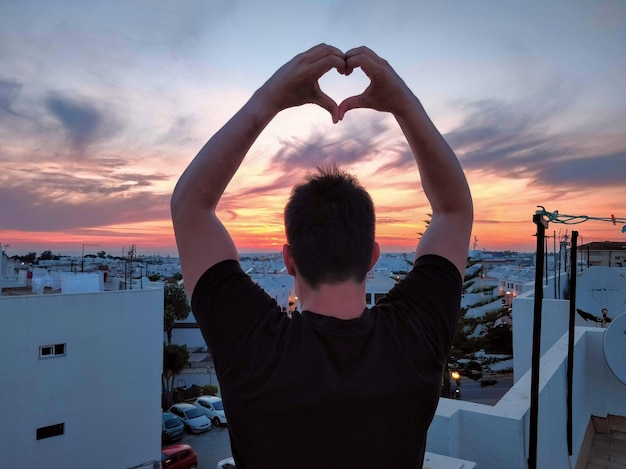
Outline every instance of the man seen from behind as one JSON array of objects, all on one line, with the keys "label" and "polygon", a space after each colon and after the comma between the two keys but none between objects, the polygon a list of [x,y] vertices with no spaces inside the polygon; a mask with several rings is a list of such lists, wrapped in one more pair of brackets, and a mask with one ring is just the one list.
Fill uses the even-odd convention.
[{"label": "man seen from behind", "polygon": [[[323,43],[299,55],[280,68],[204,146],[179,179],[172,198],[172,215],[185,286],[192,299],[192,309],[214,359],[228,421],[233,456],[239,469],[268,468],[373,468],[422,468],[427,432],[439,399],[442,374],[456,329],[473,216],[471,195],[459,161],[427,115],[418,99],[386,61],[364,46],[345,52]],[[416,249],[413,269],[374,308],[365,307],[366,275],[379,258],[373,201],[355,177],[332,164],[311,172],[307,179],[294,189],[285,209],[286,242],[282,252],[288,272],[293,275],[301,310],[290,319],[273,300],[241,270],[236,245],[216,214],[219,200],[257,137],[281,110],[312,103],[327,110],[336,124],[352,109],[365,108],[393,114],[415,157],[424,192],[431,206],[432,218]],[[347,76],[358,67],[372,80],[364,92],[337,105],[318,85],[318,79],[332,68]]]}]

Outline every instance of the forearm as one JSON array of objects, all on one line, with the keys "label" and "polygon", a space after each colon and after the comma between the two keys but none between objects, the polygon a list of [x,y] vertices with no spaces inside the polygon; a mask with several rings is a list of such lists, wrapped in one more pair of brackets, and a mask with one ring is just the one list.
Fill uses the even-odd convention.
[{"label": "forearm", "polygon": [[264,106],[262,97],[258,91],[202,148],[181,176],[175,188],[172,198],[172,212],[174,217],[186,209],[214,211],[224,191],[238,169],[250,148],[263,130],[276,114],[269,106]]},{"label": "forearm", "polygon": [[397,120],[405,135],[414,155],[419,171],[423,189],[432,209],[432,217],[429,225],[420,240],[415,253],[416,257],[427,254],[435,254],[445,257],[455,264],[461,276],[464,275],[473,221],[473,204],[468,184],[460,164],[453,151],[431,121],[415,96],[411,94],[408,110],[396,115]]},{"label": "forearm", "polygon": [[396,119],[405,135],[413,153],[419,170],[422,186],[433,210],[433,215],[441,213],[465,215],[471,219],[473,214],[471,194],[464,173],[456,156],[443,137],[429,118],[418,99],[413,94],[407,99],[409,104],[401,115],[396,115]]},{"label": "forearm", "polygon": [[181,176],[174,190],[171,201],[172,219],[187,292],[191,295],[199,278],[210,267],[226,259],[238,259],[237,249],[229,233],[216,214],[216,209],[223,194],[256,139],[276,114],[285,109],[310,103],[316,104],[329,111],[334,121],[338,121],[338,109],[336,103],[319,89],[318,78],[333,67],[343,74],[345,66],[342,52],[331,46],[321,44],[299,54],[280,68],[259,88],[245,105],[207,142]]}]

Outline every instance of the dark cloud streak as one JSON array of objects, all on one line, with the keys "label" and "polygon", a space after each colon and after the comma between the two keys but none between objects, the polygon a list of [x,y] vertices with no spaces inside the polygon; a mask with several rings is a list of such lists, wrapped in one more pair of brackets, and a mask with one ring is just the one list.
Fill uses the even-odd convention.
[{"label": "dark cloud streak", "polygon": [[11,80],[0,79],[0,115],[3,113],[8,114],[17,117],[18,113],[14,111],[12,107],[17,98],[20,93],[22,88],[21,84],[15,81]]},{"label": "dark cloud streak", "polygon": [[[603,151],[604,135],[601,129],[590,130],[589,133],[572,131],[566,132],[550,131],[550,123],[568,117],[560,114],[562,110],[557,108],[539,111],[535,114],[527,110],[528,106],[507,105],[491,101],[480,101],[473,104],[462,125],[445,135],[446,139],[456,152],[466,170],[498,175],[505,178],[529,178],[532,184],[551,186],[557,191],[578,186],[623,186],[626,180],[626,144],[623,150],[615,152]],[[589,149],[590,141],[593,148]]]},{"label": "dark cloud streak", "polygon": [[71,143],[78,148],[83,148],[99,140],[110,136],[115,131],[115,126],[111,116],[108,116],[93,104],[85,101],[81,101],[58,94],[51,94],[46,98],[45,103],[46,109],[53,114],[62,125],[64,129],[67,133]]},{"label": "dark cloud streak", "polygon": [[4,220],[3,229],[39,232],[68,230],[147,221],[169,219],[169,194],[157,194],[146,192],[123,193],[112,196],[103,195],[82,199],[78,204],[67,200],[51,199],[43,199],[40,193],[31,191],[26,189],[19,192],[11,188],[7,189],[3,187],[0,190],[0,199],[4,201],[0,206],[0,217]]},{"label": "dark cloud streak", "polygon": [[[246,199],[252,196],[270,195],[290,189],[296,183],[302,180],[305,173],[325,164],[334,163],[344,167],[355,166],[361,163],[368,162],[388,151],[388,134],[389,128],[378,118],[360,122],[360,126],[346,125],[337,136],[317,133],[304,140],[293,139],[281,141],[282,146],[271,159],[271,165],[280,175],[269,184],[250,188],[239,192],[233,199]],[[405,155],[398,150],[398,159],[386,165],[390,167],[406,164],[402,161]]]}]

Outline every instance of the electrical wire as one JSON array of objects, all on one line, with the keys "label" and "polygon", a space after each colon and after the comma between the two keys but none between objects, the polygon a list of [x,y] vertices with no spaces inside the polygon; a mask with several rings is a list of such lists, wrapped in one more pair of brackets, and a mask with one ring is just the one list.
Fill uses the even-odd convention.
[{"label": "electrical wire", "polygon": [[626,218],[616,218],[613,214],[609,217],[596,217],[585,215],[573,215],[561,214],[557,211],[551,212],[547,211],[543,206],[536,206],[541,209],[536,213],[545,217],[546,217],[548,222],[564,224],[579,224],[591,220],[606,222],[610,222],[614,225],[621,224],[625,225],[621,228],[622,233],[626,233]]}]

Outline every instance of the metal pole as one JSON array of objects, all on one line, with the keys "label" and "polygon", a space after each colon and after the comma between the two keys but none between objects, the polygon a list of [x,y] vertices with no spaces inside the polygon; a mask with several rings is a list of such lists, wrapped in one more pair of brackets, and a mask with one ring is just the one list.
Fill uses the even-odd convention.
[{"label": "metal pole", "polygon": [[554,231],[553,234],[553,264],[554,280],[553,278],[554,286],[554,299],[558,299],[557,292],[557,264],[556,243],[556,231]]},{"label": "metal pole", "polygon": [[572,456],[573,438],[573,370],[574,348],[575,317],[576,299],[576,270],[575,265],[577,256],[577,242],[578,232],[573,230],[572,234],[571,257],[572,261],[570,266],[574,266],[571,270],[569,282],[570,286],[569,315],[568,348],[567,383],[567,436],[568,454]]},{"label": "metal pole", "polygon": [[537,227],[537,245],[534,302],[533,335],[532,354],[531,385],[530,409],[529,450],[529,454],[528,463],[529,469],[536,469],[537,465],[537,447],[539,392],[539,387],[541,344],[541,330],[543,287],[542,281],[544,264],[544,252],[545,230],[549,223],[542,217],[541,212],[536,212],[533,217],[533,221]]},{"label": "metal pole", "polygon": [[548,240],[549,236],[546,237],[544,231],[544,235],[545,245],[543,249],[543,254],[545,258],[544,260],[544,264],[546,273],[546,285],[548,285]]},{"label": "metal pole", "polygon": [[81,265],[81,272],[84,272],[84,254],[85,246],[101,246],[97,244],[91,244],[83,243],[82,246]]}]

